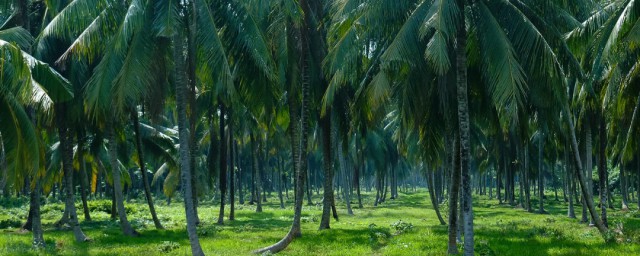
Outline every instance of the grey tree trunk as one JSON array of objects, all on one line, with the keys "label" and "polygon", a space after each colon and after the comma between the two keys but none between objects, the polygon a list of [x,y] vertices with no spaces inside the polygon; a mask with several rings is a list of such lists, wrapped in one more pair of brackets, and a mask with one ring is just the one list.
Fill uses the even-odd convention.
[{"label": "grey tree trunk", "polygon": [[[590,117],[589,116],[591,111],[588,109],[585,118],[585,163],[585,170],[587,177],[586,184],[587,182],[587,187],[590,197],[594,198],[593,197],[593,184],[592,173],[593,169],[592,158],[593,147]],[[592,217],[590,220],[590,225],[594,225]]]},{"label": "grey tree trunk", "polygon": [[604,116],[601,110],[599,118],[599,147],[598,152],[599,156],[598,169],[599,182],[600,200],[601,212],[603,224],[608,227],[607,209],[608,199],[607,201],[608,191],[608,178],[607,161],[606,152],[607,144],[606,125]]},{"label": "grey tree trunk", "polygon": [[[185,68],[185,59],[183,53],[184,47],[182,33],[175,33],[173,40],[174,47],[173,52],[175,73],[174,77],[178,122],[179,142],[180,146],[179,153],[179,160],[182,179],[183,190],[185,197],[185,209],[187,232],[193,256],[205,256],[199,242],[196,225],[197,221],[195,210],[194,198],[191,181],[192,177],[190,157],[189,134],[186,107],[187,101],[186,97],[187,83]],[[191,1],[191,10],[195,14],[196,6],[196,1]],[[183,9],[188,9],[190,6],[183,6]],[[189,22],[194,26],[193,22]]]},{"label": "grey tree trunk", "polygon": [[35,184],[35,189],[31,192],[32,196],[33,203],[30,208],[32,208],[32,223],[33,247],[40,248],[44,248],[46,244],[43,236],[44,231],[43,230],[41,222],[40,205],[40,199],[42,191],[42,187],[40,178],[36,177],[34,180]]},{"label": "grey tree trunk", "polygon": [[[116,207],[117,209],[121,229],[124,235],[129,236],[137,236],[138,234],[131,226],[127,218],[126,211],[124,205],[124,200],[121,179],[121,173],[117,157],[117,143],[115,135],[113,120],[109,120],[107,124],[105,133],[109,143],[109,158],[111,166]],[[73,209],[71,215],[74,215]]]},{"label": "grey tree trunk", "polygon": [[605,239],[606,241],[606,233],[608,232],[608,228],[604,225],[598,214],[596,210],[593,202],[593,198],[589,196],[590,194],[587,190],[586,182],[583,173],[582,163],[580,158],[576,135],[575,128],[570,110],[568,104],[566,104],[563,111],[565,115],[565,117],[569,124],[571,140],[574,156],[575,164],[577,168],[578,179],[580,183],[581,187],[582,194],[585,199],[587,205],[592,218],[595,222],[596,226]]},{"label": "grey tree trunk", "polygon": [[229,121],[228,125],[229,129],[228,130],[228,134],[229,156],[229,185],[230,183],[229,192],[229,199],[230,203],[229,216],[229,220],[235,220],[235,160],[235,156],[237,149],[236,143],[234,137],[233,130],[234,132],[233,122],[231,116],[232,111],[229,108],[228,115]]},{"label": "grey tree trunk", "polygon": [[334,199],[333,178],[333,161],[332,146],[331,113],[327,113],[320,121],[323,141],[322,145],[323,149],[323,168],[324,172],[323,193],[323,208],[319,230],[330,229],[331,212]]},{"label": "grey tree trunk", "polygon": [[434,172],[431,172],[427,171],[426,176],[427,174],[427,178],[429,193],[430,199],[439,221],[441,225],[446,225],[446,223],[442,217],[440,213],[438,200],[437,199],[435,194],[434,183],[433,178],[434,180]]},{"label": "grey tree trunk", "polygon": [[222,225],[224,221],[225,196],[226,192],[227,180],[226,174],[227,174],[227,138],[225,131],[225,119],[226,109],[220,98],[218,99],[219,103],[220,114],[219,123],[220,146],[219,157],[219,179],[220,201],[219,215],[218,217],[217,224]]},{"label": "grey tree trunk", "polygon": [[76,133],[78,143],[77,148],[77,156],[79,163],[79,168],[78,170],[81,176],[81,197],[83,206],[84,216],[85,221],[91,221],[90,213],[87,202],[87,196],[89,192],[88,176],[86,172],[86,167],[84,155],[84,132],[82,132],[82,128],[79,128]]},{"label": "grey tree trunk", "polygon": [[451,164],[452,167],[449,197],[449,216],[448,239],[448,254],[458,254],[457,242],[458,214],[458,203],[460,187],[460,165],[459,161],[460,151],[460,145],[458,142],[457,138],[453,138]]},{"label": "grey tree trunk", "polygon": [[65,207],[69,213],[69,224],[71,225],[76,241],[80,242],[89,240],[82,231],[78,223],[73,190],[73,158],[72,137],[64,119],[66,109],[66,105],[56,107],[56,118],[60,143],[60,147],[62,155],[62,163],[65,181]]},{"label": "grey tree trunk", "polygon": [[348,215],[353,215],[353,211],[351,207],[350,196],[351,189],[350,184],[348,177],[347,172],[345,161],[345,156],[343,148],[340,144],[341,143],[337,143],[337,154],[340,171],[341,180],[343,181],[343,196],[346,203],[347,211]]},{"label": "grey tree trunk", "polygon": [[253,164],[254,176],[255,183],[254,185],[256,193],[256,198],[255,200],[257,204],[256,211],[257,212],[262,212],[262,207],[261,192],[260,190],[262,185],[261,184],[261,178],[260,171],[258,165],[258,154],[259,154],[256,140],[255,137],[252,132],[250,135]]},{"label": "grey tree trunk", "polygon": [[[308,77],[309,69],[307,64],[308,52],[308,31],[302,28],[297,30],[300,34],[301,65],[302,81],[302,111],[299,119],[300,123],[294,121],[290,127],[292,154],[294,164],[295,180],[295,195],[294,216],[292,225],[290,230],[285,237],[273,245],[254,251],[254,253],[261,254],[265,252],[276,253],[284,249],[296,238],[301,236],[301,228],[300,221],[305,189],[305,183],[307,175],[307,150],[309,107],[309,81]],[[297,120],[297,102],[293,96],[289,97],[291,120]],[[302,6],[307,6],[307,0],[300,0],[299,4]],[[298,125],[300,125],[300,134],[298,134]],[[290,93],[296,92],[293,89]]]},{"label": "grey tree trunk", "polygon": [[464,255],[474,255],[474,249],[473,213],[470,168],[470,144],[469,111],[467,91],[467,59],[466,55],[467,35],[464,19],[461,19],[461,24],[457,31],[456,42],[456,68],[457,90],[457,103],[458,123],[460,131],[460,161],[462,181],[462,196],[464,199],[461,206],[464,219],[463,225],[464,235]]},{"label": "grey tree trunk", "polygon": [[539,143],[538,150],[538,181],[539,209],[539,213],[547,213],[544,209],[544,182],[543,161],[543,150],[544,138],[544,134],[541,134],[538,143]]},{"label": "grey tree trunk", "polygon": [[144,190],[147,203],[156,229],[164,229],[159,220],[157,216],[151,192],[151,189],[147,175],[147,171],[142,147],[142,140],[140,132],[140,125],[138,116],[138,112],[134,109],[131,114],[133,123],[136,140],[136,149],[138,156],[138,164],[140,168],[141,175],[143,182]]}]

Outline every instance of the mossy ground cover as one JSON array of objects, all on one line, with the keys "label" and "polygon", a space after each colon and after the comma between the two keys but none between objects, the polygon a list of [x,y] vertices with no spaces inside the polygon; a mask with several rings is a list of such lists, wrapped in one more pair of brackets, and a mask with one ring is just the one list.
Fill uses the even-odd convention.
[{"label": "mossy ground cover", "polygon": [[[386,202],[376,207],[372,206],[372,195],[364,195],[364,209],[354,208],[354,215],[349,217],[339,204],[340,221],[332,221],[331,230],[318,231],[321,206],[304,206],[303,236],[292,243],[281,255],[446,255],[447,226],[440,226],[426,193],[422,191],[415,193],[400,193],[400,198]],[[618,242],[606,245],[596,229],[566,217],[566,205],[562,202],[556,202],[550,197],[545,208],[549,214],[529,213],[484,197],[475,197],[474,201],[476,242],[476,255],[640,255],[640,214],[635,208],[628,212],[610,211],[610,226]],[[31,249],[31,234],[19,231],[15,226],[16,220],[24,219],[27,212],[27,205],[12,204],[1,209],[0,221],[7,223],[0,231],[0,255],[190,255],[190,249],[184,225],[185,221],[183,204],[177,201],[168,206],[162,201],[157,202],[157,212],[166,230],[155,230],[144,202],[140,200],[128,203],[129,218],[135,228],[141,233],[140,237],[132,238],[122,236],[117,221],[112,221],[104,206],[111,206],[109,201],[91,201],[93,221],[81,223],[82,228],[93,241],[86,243],[75,243],[71,231],[54,227],[53,223],[61,216],[63,207],[60,203],[44,205],[42,214],[45,231],[46,249],[37,251]],[[243,205],[236,207],[236,221],[225,221],[225,225],[217,226],[218,206],[211,202],[201,204],[198,210],[202,223],[198,231],[204,251],[209,255],[249,255],[251,251],[276,242],[287,232],[292,219],[292,201],[287,202],[288,209],[280,210],[277,198],[273,197],[264,206],[264,213],[255,213],[255,206]],[[576,206],[576,213],[580,215],[580,208]],[[81,207],[79,214],[82,221]]]}]

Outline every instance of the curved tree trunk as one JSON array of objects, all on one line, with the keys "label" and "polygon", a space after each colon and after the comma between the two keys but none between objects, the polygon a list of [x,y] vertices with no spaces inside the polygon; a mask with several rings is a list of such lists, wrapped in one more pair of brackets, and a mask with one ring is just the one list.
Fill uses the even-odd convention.
[{"label": "curved tree trunk", "polygon": [[580,182],[582,194],[585,199],[587,205],[592,218],[594,221],[596,226],[600,232],[604,237],[608,231],[608,229],[599,217],[594,205],[593,200],[589,195],[590,195],[587,189],[585,178],[583,174],[582,162],[580,158],[575,129],[571,113],[568,104],[565,105],[563,110],[565,117],[569,124],[571,140],[574,156],[575,163],[579,182]]},{"label": "curved tree trunk", "polygon": [[[309,71],[306,60],[308,57],[308,35],[306,29],[297,29],[301,36],[300,45],[301,56],[302,90],[302,109],[300,116],[300,135],[298,132],[296,122],[292,122],[290,129],[292,150],[292,157],[294,162],[295,182],[295,195],[294,216],[292,225],[290,230],[285,237],[273,245],[254,251],[257,255],[265,252],[276,253],[283,250],[296,238],[302,236],[300,221],[305,189],[305,182],[307,175],[307,156],[309,116],[309,102],[310,92],[308,75]],[[291,120],[297,120],[297,102],[293,94],[296,91],[290,90],[291,95],[289,99],[290,107]],[[305,6],[307,0],[301,0],[299,4]]]},{"label": "curved tree trunk", "polygon": [[142,141],[140,133],[140,125],[137,110],[133,109],[131,114],[134,128],[136,143],[136,149],[138,156],[138,165],[139,165],[144,188],[145,195],[154,224],[156,229],[164,229],[159,220],[156,213],[150,186],[149,181],[147,175],[146,165],[144,161],[144,156],[142,146]]},{"label": "curved tree trunk", "polygon": [[[592,159],[592,146],[593,148],[592,140],[591,125],[590,118],[590,114],[591,110],[587,107],[587,112],[585,115],[585,123],[584,121],[585,129],[585,170],[587,177],[586,183],[590,198],[593,198],[593,185],[592,172],[593,168]],[[593,218],[590,218],[590,225],[594,225]]]},{"label": "curved tree trunk", "polygon": [[464,235],[464,255],[474,255],[474,249],[473,212],[472,203],[470,165],[470,144],[469,111],[467,91],[467,59],[466,55],[467,35],[464,19],[464,17],[457,32],[456,43],[456,67],[457,89],[457,103],[458,123],[460,131],[460,159],[462,182],[462,196],[464,199],[461,206],[464,219],[463,225]]},{"label": "curved tree trunk", "polygon": [[[204,254],[199,241],[197,231],[197,218],[195,210],[194,197],[192,186],[192,168],[190,159],[189,134],[186,107],[187,103],[186,94],[188,81],[187,80],[185,68],[185,59],[183,53],[184,47],[182,33],[175,33],[173,40],[174,47],[173,52],[175,73],[174,78],[177,110],[179,139],[180,148],[179,149],[179,161],[182,179],[183,190],[185,197],[185,204],[186,226],[192,253],[195,256],[203,256]],[[190,7],[183,6],[184,9],[192,8],[194,14],[197,6],[194,0]]]},{"label": "curved tree trunk", "polygon": [[440,213],[439,206],[438,202],[436,198],[433,178],[434,180],[434,173],[432,172],[427,171],[426,176],[427,174],[427,178],[429,193],[430,199],[437,216],[439,221],[441,225],[446,225],[446,223],[442,217]]}]

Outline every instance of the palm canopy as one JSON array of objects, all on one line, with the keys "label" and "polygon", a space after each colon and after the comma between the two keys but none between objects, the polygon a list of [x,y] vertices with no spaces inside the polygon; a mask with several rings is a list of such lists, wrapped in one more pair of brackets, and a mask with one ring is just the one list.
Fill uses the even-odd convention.
[{"label": "palm canopy", "polygon": [[41,146],[32,121],[33,116],[29,115],[24,107],[29,107],[48,116],[51,112],[53,103],[67,101],[73,97],[69,82],[47,64],[39,61],[21,49],[27,48],[33,40],[26,30],[18,27],[0,31],[0,105],[3,109],[0,113],[0,133],[7,152],[9,167],[17,177],[22,177],[23,174],[32,175],[40,171],[44,165],[44,151]]}]

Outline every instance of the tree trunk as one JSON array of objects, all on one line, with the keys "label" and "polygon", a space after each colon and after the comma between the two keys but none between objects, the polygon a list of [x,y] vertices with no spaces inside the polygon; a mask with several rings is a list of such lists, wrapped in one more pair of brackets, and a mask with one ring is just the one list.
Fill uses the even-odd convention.
[{"label": "tree trunk", "polygon": [[[186,96],[188,83],[185,69],[185,59],[183,53],[184,50],[182,33],[176,33],[173,39],[174,47],[173,51],[174,65],[174,79],[176,99],[179,139],[180,148],[179,149],[179,160],[181,172],[183,189],[185,197],[185,204],[186,226],[192,253],[195,256],[203,256],[204,254],[199,241],[197,231],[197,218],[195,210],[194,197],[192,186],[192,168],[190,158],[190,143],[189,126],[187,118],[187,101]],[[193,21],[185,20],[190,26],[191,34],[195,33],[195,27],[196,1],[192,1],[190,6],[182,6],[185,11],[189,11],[193,13]],[[195,36],[191,35],[190,41],[195,40]]]},{"label": "tree trunk", "polygon": [[[607,209],[608,199],[607,201],[608,181],[607,159],[606,156],[607,140],[605,119],[602,110],[599,117],[599,147],[598,152],[599,156],[598,169],[599,182],[600,198],[600,202],[602,219],[604,226],[608,227]],[[640,202],[639,205],[640,208]]]},{"label": "tree trunk", "polygon": [[85,221],[91,221],[90,213],[87,202],[87,196],[89,192],[88,176],[86,172],[86,167],[84,155],[84,135],[83,128],[79,128],[76,132],[76,138],[78,142],[77,149],[77,153],[76,153],[78,160],[79,164],[79,168],[78,170],[80,174],[81,182],[81,196],[83,207],[84,217]]},{"label": "tree trunk", "polygon": [[[117,143],[115,135],[113,120],[108,120],[105,133],[109,143],[109,153],[108,151],[112,172],[114,193],[116,206],[120,222],[120,226],[122,231],[124,235],[129,236],[137,236],[138,234],[131,226],[127,218],[126,211],[124,205],[124,200],[122,187],[121,174],[117,157]],[[73,212],[70,214],[73,215]]]},{"label": "tree trunk", "polygon": [[323,168],[324,172],[323,193],[324,200],[323,201],[323,208],[319,230],[330,229],[331,212],[334,198],[333,179],[333,164],[332,143],[331,133],[332,135],[331,114],[330,112],[320,120],[321,129],[323,134],[323,141],[322,145],[323,149]]},{"label": "tree trunk", "polygon": [[539,206],[539,213],[546,213],[544,209],[544,183],[543,162],[543,150],[544,138],[544,134],[541,134],[538,143],[539,143],[538,150],[538,184]]},{"label": "tree trunk", "polygon": [[225,131],[225,120],[226,108],[220,97],[218,99],[220,112],[219,123],[220,146],[219,157],[219,179],[220,201],[219,215],[218,217],[217,224],[222,225],[224,220],[224,212],[226,195],[227,183],[227,176],[226,178],[227,170],[227,138]]},{"label": "tree trunk", "polygon": [[446,225],[446,223],[440,214],[439,205],[435,194],[434,183],[433,179],[435,174],[432,172],[427,171],[426,176],[427,174],[427,180],[428,184],[429,194],[431,201],[433,207],[435,211],[439,221],[441,225]]},{"label": "tree trunk", "polygon": [[72,137],[64,119],[66,109],[66,105],[61,105],[56,110],[56,118],[60,143],[60,148],[62,156],[62,162],[65,184],[65,193],[66,197],[65,204],[69,214],[69,223],[73,229],[73,231],[76,241],[80,242],[89,240],[82,231],[79,225],[74,201],[73,180],[73,158]]},{"label": "tree trunk", "polygon": [[31,213],[32,223],[33,247],[40,248],[45,248],[45,241],[43,237],[43,233],[44,233],[41,222],[40,205],[40,200],[42,188],[41,181],[38,173],[34,179],[35,185],[34,190],[31,192],[33,201],[30,207]]},{"label": "tree trunk", "polygon": [[462,182],[462,196],[464,199],[461,206],[464,219],[463,225],[464,235],[464,255],[474,255],[474,249],[473,213],[472,202],[470,167],[470,128],[469,111],[467,91],[467,59],[466,55],[467,35],[464,17],[457,32],[456,45],[456,60],[457,98],[457,103],[458,123],[460,131],[460,159]]},{"label": "tree trunk", "polygon": [[579,181],[581,186],[581,190],[587,204],[591,216],[595,223],[597,228],[604,237],[608,231],[607,227],[603,223],[595,209],[594,203],[592,198],[587,190],[586,182],[583,173],[582,163],[580,158],[576,135],[575,127],[573,123],[573,118],[570,112],[568,104],[565,104],[564,109],[565,117],[569,124],[571,140],[574,156],[575,163]]},{"label": "tree trunk", "polygon": [[229,181],[230,186],[229,189],[229,195],[230,207],[229,220],[235,220],[235,166],[236,162],[234,157],[237,150],[233,132],[234,131],[233,122],[231,114],[233,112],[229,108],[228,115],[229,120],[228,124],[229,150]]},{"label": "tree trunk", "polygon": [[146,165],[144,160],[144,156],[142,148],[142,140],[140,132],[140,125],[137,111],[134,109],[131,114],[133,123],[136,140],[136,149],[138,156],[138,165],[139,165],[144,188],[145,195],[154,224],[156,229],[164,229],[159,220],[157,216],[151,192],[151,189],[147,175]]},{"label": "tree trunk", "polygon": [[[354,169],[354,182],[356,190],[358,203],[358,208],[362,209],[363,208],[362,201],[360,183],[360,170],[364,170],[364,160],[363,153],[364,155],[363,149],[361,146],[361,139],[363,138],[358,138],[356,133],[356,139],[355,137],[356,145],[357,154],[356,152],[357,158],[358,163],[357,163],[355,168]],[[363,137],[362,135],[359,137]]]},{"label": "tree trunk", "polygon": [[458,254],[457,242],[458,214],[458,203],[460,187],[460,165],[459,161],[460,153],[460,145],[456,137],[453,140],[452,148],[453,152],[451,156],[451,162],[452,168],[450,181],[449,204],[449,216],[448,239],[448,254]]},{"label": "tree trunk", "polygon": [[[307,175],[307,150],[309,107],[309,98],[310,94],[309,81],[309,69],[307,61],[308,55],[308,30],[299,28],[301,48],[301,55],[302,91],[302,109],[300,117],[300,138],[298,135],[295,122],[292,122],[290,133],[291,135],[292,153],[292,157],[294,161],[294,170],[296,173],[295,195],[294,216],[292,225],[290,230],[285,237],[275,244],[255,251],[256,254],[261,254],[265,252],[276,253],[284,249],[296,238],[301,236],[301,228],[300,224],[302,207],[304,194],[305,182]],[[290,108],[291,120],[297,120],[296,101],[292,95],[289,99],[290,104]],[[307,0],[300,0],[299,4],[304,7],[308,8]]]},{"label": "tree trunk", "polygon": [[[584,121],[585,129],[585,170],[587,178],[586,182],[588,193],[589,191],[589,197],[593,198],[593,185],[592,172],[593,168],[592,159],[592,136],[591,129],[590,114],[591,110],[587,107],[587,112],[585,115],[585,123]],[[594,225],[592,217],[590,220],[590,225]]]},{"label": "tree trunk", "polygon": [[260,193],[261,185],[261,178],[260,171],[258,165],[258,153],[259,155],[258,149],[256,146],[256,141],[255,137],[252,132],[250,135],[252,154],[253,161],[253,165],[255,180],[255,184],[254,184],[256,196],[256,204],[257,202],[256,212],[262,212],[262,208],[261,191]]}]

